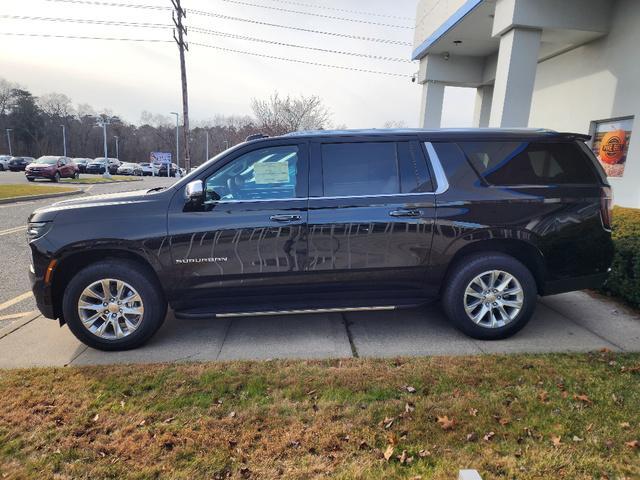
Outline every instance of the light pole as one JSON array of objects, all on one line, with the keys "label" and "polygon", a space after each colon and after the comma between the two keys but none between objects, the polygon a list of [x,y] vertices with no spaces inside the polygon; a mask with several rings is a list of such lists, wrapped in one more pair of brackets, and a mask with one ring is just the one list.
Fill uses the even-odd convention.
[{"label": "light pole", "polygon": [[206,133],[206,155],[205,162],[209,160],[209,132],[207,128]]},{"label": "light pole", "polygon": [[116,158],[119,159],[119,145],[118,140],[119,142],[119,138],[118,136],[114,136],[115,141],[116,153]]},{"label": "light pole", "polygon": [[62,129],[63,141],[63,156],[67,157],[66,138],[66,132],[65,125],[60,125]]},{"label": "light pole", "polygon": [[[176,163],[178,172],[177,173],[178,175],[179,169],[179,113],[175,112],[170,112],[171,114],[176,116]],[[172,165],[168,165],[167,176],[169,176],[170,172],[170,166]]]},{"label": "light pole", "polygon": [[111,175],[109,171],[108,149],[107,144],[107,127],[110,123],[110,118],[99,118],[96,125],[103,128],[103,141],[104,149],[105,167],[105,171],[103,174],[103,178],[111,178]]},{"label": "light pole", "polygon": [[13,129],[8,128],[6,129],[7,143],[8,141],[9,155],[13,156],[12,155],[12,148],[11,144],[10,131],[11,133]]}]

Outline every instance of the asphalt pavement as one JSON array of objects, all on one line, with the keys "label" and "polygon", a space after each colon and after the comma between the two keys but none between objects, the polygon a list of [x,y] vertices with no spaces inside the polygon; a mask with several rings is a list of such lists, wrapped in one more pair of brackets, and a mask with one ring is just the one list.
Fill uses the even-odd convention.
[{"label": "asphalt pavement", "polygon": [[[66,199],[68,197],[60,197],[0,205],[0,330],[15,320],[14,315],[36,310],[34,299],[27,295],[30,290],[30,286],[27,274],[30,261],[30,253],[26,240],[26,223],[29,215],[34,210]],[[78,184],[74,186],[84,190],[83,195],[91,195],[129,191],[170,185],[177,180],[173,178],[143,177],[142,181],[104,184]],[[15,172],[1,171],[0,176],[0,184],[28,184],[23,172]],[[55,186],[69,186],[69,184],[57,184],[45,181],[38,181],[37,184],[43,184]],[[80,175],[84,178],[94,177],[94,175]]]}]

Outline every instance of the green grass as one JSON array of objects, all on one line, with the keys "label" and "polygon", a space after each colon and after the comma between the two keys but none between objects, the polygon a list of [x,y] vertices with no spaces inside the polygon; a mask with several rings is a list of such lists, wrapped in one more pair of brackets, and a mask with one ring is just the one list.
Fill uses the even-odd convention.
[{"label": "green grass", "polygon": [[0,185],[0,199],[9,199],[17,197],[36,195],[41,195],[54,193],[69,192],[77,190],[73,188],[52,186],[13,184],[8,184],[6,185]]},{"label": "green grass", "polygon": [[[10,478],[296,478],[384,479],[391,478],[455,479],[459,468],[477,468],[484,478],[552,479],[640,478],[640,451],[633,442],[640,439],[640,354],[616,354],[605,351],[591,354],[440,357],[418,359],[248,362],[34,369],[0,371],[0,472]],[[443,428],[444,417],[454,421],[452,429]],[[394,452],[387,461],[383,455],[390,445]]]},{"label": "green grass", "polygon": [[101,176],[96,175],[96,176],[87,177],[83,176],[77,179],[60,179],[60,183],[85,184],[107,183],[118,182],[123,182],[140,181],[143,179],[140,177],[117,175],[114,175],[110,178],[105,178]]}]

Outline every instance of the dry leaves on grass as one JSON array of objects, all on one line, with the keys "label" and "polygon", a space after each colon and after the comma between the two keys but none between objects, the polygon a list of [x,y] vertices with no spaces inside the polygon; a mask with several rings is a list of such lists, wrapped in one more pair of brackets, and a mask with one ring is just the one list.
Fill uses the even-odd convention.
[{"label": "dry leaves on grass", "polygon": [[383,455],[385,460],[387,461],[391,460],[390,459],[393,455],[395,448],[393,445],[388,445]]},{"label": "dry leaves on grass", "polygon": [[591,399],[585,394],[574,394],[573,398],[575,399],[573,400],[579,401],[585,404],[587,404],[589,405],[593,403]]},{"label": "dry leaves on grass", "polygon": [[637,440],[633,440],[631,441],[625,442],[625,445],[633,449],[637,449],[640,448],[640,442]]},{"label": "dry leaves on grass", "polygon": [[495,436],[495,432],[491,431],[486,434],[485,433],[484,438],[483,436],[484,441],[491,441],[494,436]]},{"label": "dry leaves on grass", "polygon": [[438,416],[437,418],[437,422],[443,430],[450,430],[454,428],[455,424],[455,419],[449,419],[449,417],[445,415],[446,416]]},{"label": "dry leaves on grass", "polygon": [[546,403],[548,400],[548,392],[545,390],[543,390],[539,392],[538,397],[541,402]]},{"label": "dry leaves on grass", "polygon": [[561,445],[561,436],[557,436],[553,435],[551,436],[551,440],[554,446],[557,447]]}]

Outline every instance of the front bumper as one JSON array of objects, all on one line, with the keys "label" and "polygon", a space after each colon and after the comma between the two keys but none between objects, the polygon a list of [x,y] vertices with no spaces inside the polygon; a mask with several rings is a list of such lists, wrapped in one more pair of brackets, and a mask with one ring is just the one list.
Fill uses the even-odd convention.
[{"label": "front bumper", "polygon": [[25,176],[28,178],[39,178],[52,179],[54,175],[48,172],[47,172],[26,171],[25,172]]},{"label": "front bumper", "polygon": [[[56,318],[52,295],[51,286],[46,284],[44,280],[44,275],[40,275],[35,271],[39,269],[32,264],[29,266],[29,277],[37,308],[41,312],[44,317],[52,319]],[[42,271],[46,271],[46,268]]]}]

